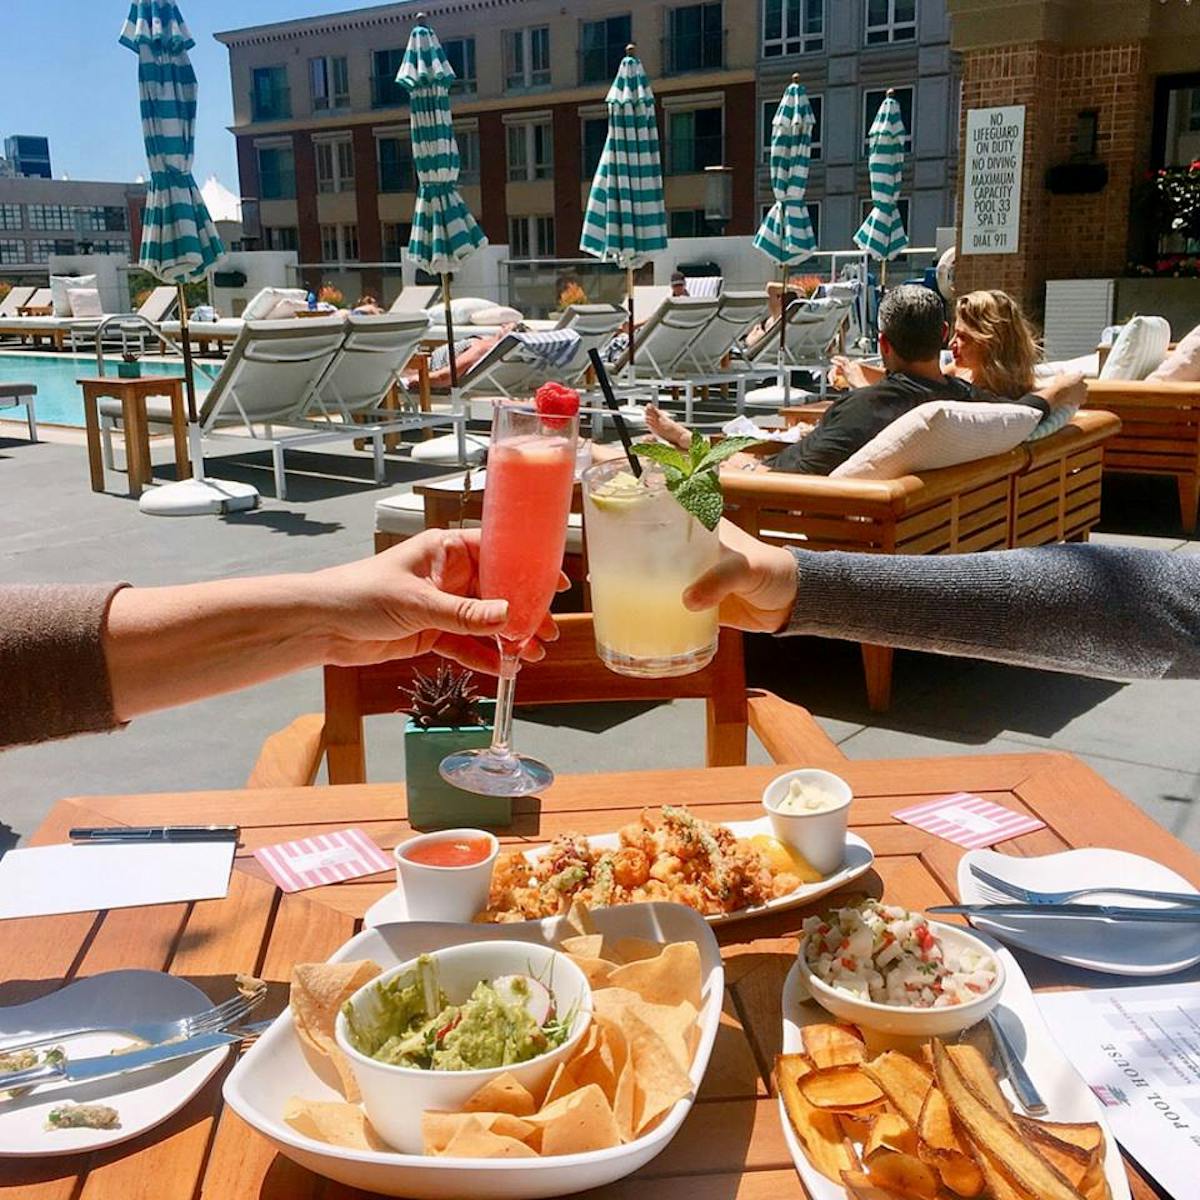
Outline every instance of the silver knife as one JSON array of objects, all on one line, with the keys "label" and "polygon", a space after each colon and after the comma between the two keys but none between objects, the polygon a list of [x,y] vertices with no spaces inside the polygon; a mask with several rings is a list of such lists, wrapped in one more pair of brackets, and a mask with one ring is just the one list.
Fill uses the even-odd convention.
[{"label": "silver knife", "polygon": [[240,1041],[237,1035],[221,1032],[210,1032],[180,1041],[165,1043],[126,1053],[117,1053],[41,1065],[0,1075],[0,1092],[10,1089],[60,1081],[83,1082],[107,1076],[123,1074],[175,1059],[191,1057]]},{"label": "silver knife", "polygon": [[925,911],[932,914],[959,914],[986,918],[1025,917],[1086,918],[1119,921],[1163,923],[1189,923],[1200,924],[1200,908],[1158,908],[1071,904],[1034,904],[1013,902],[1002,904],[951,904],[928,907]]}]

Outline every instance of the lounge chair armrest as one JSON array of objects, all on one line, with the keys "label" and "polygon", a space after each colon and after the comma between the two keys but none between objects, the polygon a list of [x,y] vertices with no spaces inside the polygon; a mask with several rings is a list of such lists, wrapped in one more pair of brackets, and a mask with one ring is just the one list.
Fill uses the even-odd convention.
[{"label": "lounge chair armrest", "polygon": [[783,699],[772,692],[754,689],[748,693],[748,723],[774,762],[818,766],[834,769],[847,758],[806,709]]},{"label": "lounge chair armrest", "polygon": [[245,785],[249,788],[286,787],[305,787],[313,785],[326,749],[325,714],[313,713],[300,716],[283,729],[271,735],[265,741]]},{"label": "lounge chair armrest", "polygon": [[1140,405],[1170,407],[1186,406],[1189,400],[1200,406],[1200,382],[1110,380],[1088,379],[1086,383],[1089,406],[1101,407],[1106,403],[1132,402]]}]

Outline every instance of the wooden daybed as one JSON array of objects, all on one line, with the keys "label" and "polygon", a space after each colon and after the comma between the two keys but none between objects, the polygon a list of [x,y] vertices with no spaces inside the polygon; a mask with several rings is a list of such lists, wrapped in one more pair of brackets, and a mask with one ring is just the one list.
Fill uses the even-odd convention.
[{"label": "wooden daybed", "polygon": [[[889,481],[846,480],[806,475],[731,473],[722,476],[727,516],[749,532],[771,543],[813,550],[837,550],[889,554],[946,554],[1036,546],[1067,541],[1085,541],[1099,520],[1102,460],[1122,424],[1107,412],[1081,411],[1060,432],[1002,455]],[[873,711],[885,711],[890,703],[893,649],[866,645],[862,646],[869,704]]]}]

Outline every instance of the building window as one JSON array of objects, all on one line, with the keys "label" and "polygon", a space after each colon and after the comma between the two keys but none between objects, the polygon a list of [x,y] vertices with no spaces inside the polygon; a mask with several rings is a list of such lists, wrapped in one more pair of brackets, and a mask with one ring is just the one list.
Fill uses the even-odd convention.
[{"label": "building window", "polygon": [[17,264],[25,261],[25,255],[24,242],[17,239],[1,239],[0,244],[0,264]]},{"label": "building window", "polygon": [[704,209],[677,209],[668,211],[668,236],[674,238],[713,236],[721,236],[721,230],[717,225],[708,221],[705,217]]},{"label": "building window", "polygon": [[451,87],[451,92],[462,93],[474,93],[477,89],[475,50],[475,37],[445,39],[443,49],[456,77]]},{"label": "building window", "polygon": [[47,262],[52,254],[63,255],[70,255],[75,253],[75,242],[70,239],[38,239],[30,243],[31,251],[29,261],[38,263]]},{"label": "building window", "polygon": [[865,0],[866,10],[865,44],[869,46],[916,40],[916,0]]},{"label": "building window", "polygon": [[[914,88],[910,86],[894,88],[894,97],[898,103],[905,132],[903,147],[906,152],[911,151],[913,142],[913,120]],[[863,155],[867,155],[869,151],[869,130],[887,93],[887,89],[869,89],[864,91],[863,110]]]},{"label": "building window", "polygon": [[582,161],[582,173],[585,180],[590,180],[598,167],[607,138],[608,128],[608,117],[590,117],[583,119],[581,135]]},{"label": "building window", "polygon": [[318,113],[349,106],[348,59],[343,56],[320,56],[309,59],[309,75],[312,112]]},{"label": "building window", "polygon": [[291,146],[273,146],[258,148],[260,189],[261,199],[293,199],[296,195],[294,153]]},{"label": "building window", "polygon": [[504,49],[505,88],[508,92],[549,86],[551,81],[550,50],[550,35],[549,26],[539,26],[525,29],[505,31],[503,35]]},{"label": "building window", "polygon": [[373,108],[392,107],[409,104],[409,94],[406,88],[396,82],[396,76],[403,60],[404,47],[373,51],[372,59],[371,91]]},{"label": "building window", "polygon": [[808,202],[806,206],[815,241],[818,248],[820,247],[820,228],[821,206],[819,201]]},{"label": "building window", "polygon": [[50,231],[69,231],[74,229],[71,207],[64,205],[42,204],[29,204],[29,224],[31,229]]},{"label": "building window", "polygon": [[23,228],[22,204],[0,204],[0,229],[14,230]]},{"label": "building window", "polygon": [[381,225],[381,238],[382,254],[385,261],[399,261],[402,257],[411,235],[411,225],[406,223],[384,222]]},{"label": "building window", "polygon": [[668,13],[668,32],[665,46],[664,69],[667,74],[679,73],[707,69],[720,69],[723,65],[724,51],[723,7],[719,0],[715,3],[693,4],[670,9]]},{"label": "building window", "polygon": [[480,175],[480,147],[478,127],[463,128],[455,127],[455,136],[459,151],[460,163],[460,182],[467,184],[478,184]]},{"label": "building window", "polygon": [[824,0],[763,0],[763,31],[762,56],[768,58],[824,51]]},{"label": "building window", "polygon": [[357,224],[335,225],[331,224],[319,225],[322,260],[324,264],[355,261],[359,258]]},{"label": "building window", "polygon": [[[897,202],[900,218],[906,233],[910,230],[909,222],[910,201],[906,198],[901,198]],[[860,222],[865,221],[873,206],[873,201],[869,198],[860,200]]]},{"label": "building window", "polygon": [[357,261],[359,257],[359,250],[357,224],[352,223],[341,226],[342,240],[342,256],[345,261]]},{"label": "building window", "polygon": [[408,192],[414,190],[415,178],[411,142],[407,137],[388,136],[377,138],[377,150],[379,186],[380,193],[393,193]]},{"label": "building window", "polygon": [[252,75],[252,119],[256,121],[270,121],[290,118],[292,114],[286,66],[254,68]]},{"label": "building window", "polygon": [[128,242],[123,240],[102,239],[92,243],[92,252],[98,254],[112,254],[128,256],[130,251],[130,246]]},{"label": "building window", "polygon": [[[822,136],[823,132],[823,97],[819,95],[808,95],[814,118],[810,147],[810,161],[820,161],[823,156]],[[777,100],[770,102],[765,102],[762,107],[762,161],[768,164],[770,159],[772,132],[772,124],[779,104]]]},{"label": "building window", "polygon": [[669,174],[681,174],[702,172],[708,166],[720,165],[724,159],[723,142],[723,110],[720,106],[668,112],[668,158],[667,169]]},{"label": "building window", "polygon": [[582,22],[580,44],[580,83],[593,83],[611,80],[625,54],[625,49],[632,39],[631,15],[627,14],[596,21]]},{"label": "building window", "polygon": [[314,141],[317,183],[318,193],[333,193],[353,190],[355,186],[355,166],[352,140],[348,137],[336,139]]},{"label": "building window", "polygon": [[510,182],[549,179],[553,177],[553,155],[552,126],[549,119],[507,124],[507,139],[508,161],[507,177]]},{"label": "building window", "polygon": [[510,258],[541,258],[553,256],[555,251],[554,218],[548,214],[531,216],[511,217],[509,221],[509,242]]},{"label": "building window", "polygon": [[264,237],[266,245],[266,249],[276,251],[298,251],[299,246],[298,231],[296,227],[279,227],[269,226],[264,228]]}]

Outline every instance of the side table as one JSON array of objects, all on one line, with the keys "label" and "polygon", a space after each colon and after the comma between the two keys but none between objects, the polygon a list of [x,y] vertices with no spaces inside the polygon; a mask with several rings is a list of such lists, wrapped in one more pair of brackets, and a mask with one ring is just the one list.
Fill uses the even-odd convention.
[{"label": "side table", "polygon": [[189,478],[191,474],[187,443],[187,424],[184,403],[184,381],[182,377],[159,376],[122,377],[115,375],[77,379],[82,389],[92,491],[105,490],[105,476],[101,445],[98,402],[102,397],[118,400],[121,404],[130,495],[136,498],[152,479],[146,401],[148,396],[167,397],[171,406],[171,420],[175,451],[175,479]]}]

